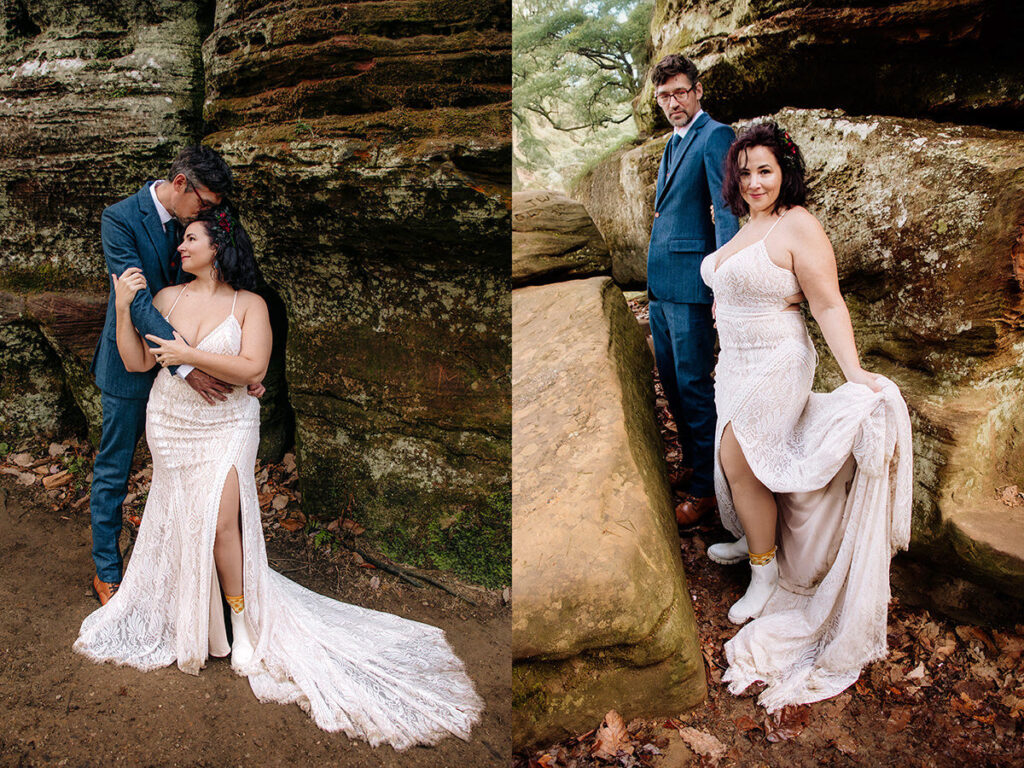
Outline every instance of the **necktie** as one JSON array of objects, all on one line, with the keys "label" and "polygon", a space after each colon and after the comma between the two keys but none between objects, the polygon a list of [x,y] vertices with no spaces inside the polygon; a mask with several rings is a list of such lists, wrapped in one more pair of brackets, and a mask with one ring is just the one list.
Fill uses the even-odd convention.
[{"label": "necktie", "polygon": [[679,133],[674,132],[672,138],[669,140],[668,147],[666,154],[666,162],[667,166],[671,166],[678,148],[678,146],[681,142],[682,138]]},{"label": "necktie", "polygon": [[174,276],[178,267],[178,262],[179,256],[176,249],[178,243],[178,239],[177,223],[172,220],[167,222],[165,226],[166,250],[168,254],[169,264],[172,276]]}]

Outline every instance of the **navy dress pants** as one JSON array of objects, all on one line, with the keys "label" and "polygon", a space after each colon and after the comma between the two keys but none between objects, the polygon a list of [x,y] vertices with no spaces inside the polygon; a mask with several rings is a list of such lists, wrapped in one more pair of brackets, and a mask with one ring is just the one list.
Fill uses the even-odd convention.
[{"label": "navy dress pants", "polygon": [[713,377],[715,333],[710,304],[678,303],[652,299],[649,304],[649,319],[658,371],[671,413],[676,423],[683,454],[694,470],[689,489],[690,494],[699,497],[714,496],[714,439],[716,420]]},{"label": "navy dress pants", "polygon": [[123,563],[119,545],[119,538],[122,527],[122,505],[127,492],[127,486],[133,457],[138,440],[145,429],[146,399],[123,398],[101,392],[101,400],[103,415],[101,445],[94,463],[90,502],[92,537],[92,554],[98,575],[101,581],[120,583]]}]

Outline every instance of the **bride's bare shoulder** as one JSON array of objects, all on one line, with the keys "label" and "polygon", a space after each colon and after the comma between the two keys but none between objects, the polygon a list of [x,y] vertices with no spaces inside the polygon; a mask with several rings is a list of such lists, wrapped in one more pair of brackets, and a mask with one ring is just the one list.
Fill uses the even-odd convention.
[{"label": "bride's bare shoulder", "polygon": [[163,314],[167,311],[174,301],[183,290],[185,285],[175,285],[167,286],[155,294],[152,302],[154,307]]},{"label": "bride's bare shoulder", "polygon": [[241,311],[237,314],[244,315],[253,310],[262,313],[267,313],[267,306],[265,301],[262,296],[254,292],[242,289],[238,293],[237,309]]},{"label": "bride's bare shoulder", "polygon": [[791,234],[799,238],[818,238],[824,235],[824,230],[819,220],[803,206],[794,206],[786,212],[782,226],[789,230]]}]

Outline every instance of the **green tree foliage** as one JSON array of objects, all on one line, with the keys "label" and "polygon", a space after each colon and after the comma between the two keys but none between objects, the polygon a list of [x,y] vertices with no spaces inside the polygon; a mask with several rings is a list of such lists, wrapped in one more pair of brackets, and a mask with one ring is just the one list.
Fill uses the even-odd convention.
[{"label": "green tree foliage", "polygon": [[601,135],[609,138],[596,144],[621,141],[625,125],[631,118],[630,101],[640,89],[646,40],[653,7],[653,0],[516,0],[513,7],[513,122],[518,166],[533,170],[555,164],[549,149],[552,131],[576,134],[574,144]]}]

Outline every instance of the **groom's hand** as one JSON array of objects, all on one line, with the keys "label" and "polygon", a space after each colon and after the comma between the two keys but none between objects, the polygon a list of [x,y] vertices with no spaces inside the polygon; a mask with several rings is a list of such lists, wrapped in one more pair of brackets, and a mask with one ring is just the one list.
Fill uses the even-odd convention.
[{"label": "groom's hand", "polygon": [[198,369],[193,369],[186,377],[186,382],[211,405],[218,401],[224,401],[233,388],[230,384],[222,381]]}]

